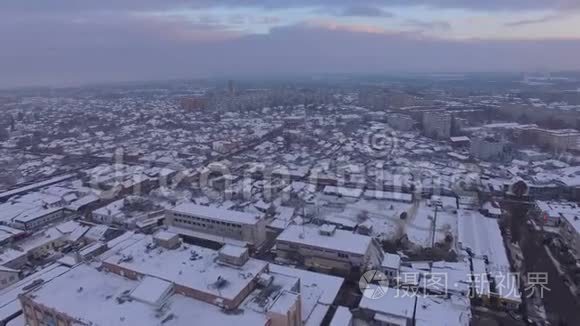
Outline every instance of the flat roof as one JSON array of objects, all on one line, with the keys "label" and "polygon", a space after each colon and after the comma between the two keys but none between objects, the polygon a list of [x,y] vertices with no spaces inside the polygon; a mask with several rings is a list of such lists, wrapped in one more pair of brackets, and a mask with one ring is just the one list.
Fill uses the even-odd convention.
[{"label": "flat roof", "polygon": [[179,205],[170,210],[171,212],[194,216],[209,219],[244,224],[251,224],[249,225],[257,224],[260,219],[259,215],[250,213],[235,211],[216,207],[199,205],[191,203],[185,203],[180,205]]},{"label": "flat roof", "polygon": [[50,214],[52,214],[65,209],[63,207],[59,207],[49,208],[45,209],[41,207],[36,207],[25,211],[12,218],[13,222],[23,223],[27,223],[35,220]]},{"label": "flat roof", "polygon": [[352,319],[352,314],[348,308],[343,306],[338,306],[334,315],[330,323],[330,326],[347,326],[351,325]]},{"label": "flat roof", "polygon": [[331,235],[323,235],[319,233],[319,227],[291,225],[278,236],[277,241],[281,241],[306,245],[314,247],[328,249],[334,251],[338,251],[360,255],[365,255],[371,245],[372,239],[371,237],[353,233],[348,231],[341,230],[337,230]]},{"label": "flat roof", "polygon": [[206,240],[217,243],[225,244],[229,244],[241,247],[245,247],[249,245],[249,243],[245,241],[238,240],[231,238],[212,234],[181,227],[175,226],[169,226],[168,231],[176,233],[185,237],[189,237]]},{"label": "flat roof", "polygon": [[22,310],[20,303],[18,299],[18,295],[26,292],[25,288],[37,280],[41,280],[45,283],[60,275],[69,271],[68,267],[57,264],[53,264],[37,272],[4,289],[0,290],[0,321],[1,321],[15,314]]},{"label": "flat roof", "polygon": [[325,186],[324,190],[322,191],[326,194],[333,195],[340,195],[346,197],[348,197],[357,198],[361,196],[363,192],[363,190],[358,188],[351,188],[332,186]]},{"label": "flat roof", "polygon": [[3,265],[8,263],[26,256],[28,254],[25,252],[21,251],[8,247],[2,247],[4,248],[0,248],[0,265]]},{"label": "flat roof", "polygon": [[[170,250],[159,247],[151,249],[153,241],[152,235],[146,237],[109,257],[104,262],[125,268],[142,274],[156,277],[183,286],[229,300],[233,299],[260,273],[266,268],[268,263],[251,258],[242,266],[234,268],[216,263],[219,252],[201,247],[182,244],[178,249]],[[227,282],[221,287],[217,287],[218,277]]]},{"label": "flat roof", "polygon": [[54,177],[50,179],[25,186],[4,192],[0,193],[0,199],[7,198],[21,193],[26,192],[33,190],[56,183],[70,179],[75,177],[77,174],[65,174],[65,175]]},{"label": "flat roof", "polygon": [[364,192],[364,196],[370,198],[389,200],[395,200],[408,202],[412,202],[413,198],[412,194],[397,192],[389,192],[377,190],[367,190]]},{"label": "flat roof", "polygon": [[219,251],[220,253],[225,255],[228,256],[237,257],[241,257],[249,251],[246,247],[242,247],[229,244],[225,244]]},{"label": "flat roof", "polygon": [[285,284],[284,288],[288,289],[288,286],[292,287],[295,283],[299,278],[302,314],[302,320],[307,325],[319,326],[322,321],[329,307],[333,304],[344,281],[343,278],[333,276],[274,264],[270,264],[270,274],[274,276],[274,284],[278,285]]},{"label": "flat roof", "polygon": [[[398,289],[387,287],[380,287],[377,285],[369,284],[367,290],[369,294],[363,296],[359,304],[359,308],[370,310],[378,313],[382,313],[391,316],[402,317],[411,320],[413,319],[414,308],[416,296],[409,292],[403,289]],[[377,291],[383,291],[384,295],[381,297],[371,295]]]},{"label": "flat roof", "polygon": [[384,258],[382,262],[382,267],[393,269],[397,269],[398,270],[400,268],[401,258],[399,255],[395,254],[385,253]]},{"label": "flat roof", "polygon": [[163,241],[170,241],[176,237],[178,236],[178,234],[171,232],[163,230],[161,230],[154,235],[154,238]]},{"label": "flat roof", "polygon": [[31,292],[31,300],[87,323],[98,325],[142,325],[189,326],[193,321],[200,325],[226,326],[234,324],[249,325],[265,325],[267,321],[267,315],[246,308],[235,314],[225,314],[219,307],[175,293],[169,297],[163,311],[159,312],[156,306],[135,300],[128,300],[128,294],[139,286],[139,282],[124,278],[113,273],[100,272],[93,267],[83,264],[74,268],[69,272],[53,280],[49,283]]},{"label": "flat roof", "polygon": [[4,225],[0,225],[0,243],[16,236],[24,234],[24,231],[17,229]]},{"label": "flat roof", "polygon": [[131,297],[137,300],[143,301],[143,302],[156,305],[160,304],[164,297],[164,296],[168,295],[173,286],[172,283],[153,277],[147,276],[142,279],[140,283],[131,293]]},{"label": "flat roof", "polygon": [[[225,313],[217,306],[177,294],[170,295],[164,302],[164,308],[161,314],[155,305],[150,305],[138,300],[125,300],[143,283],[124,278],[116,274],[99,271],[89,265],[81,264],[62,276],[32,292],[32,300],[76,318],[99,325],[116,325],[121,320],[126,325],[145,325],[184,326],[191,325],[193,319],[199,325],[228,326],[233,324],[246,325],[265,325],[267,321],[267,310],[259,305],[264,289],[257,289],[247,296],[235,313]],[[300,287],[300,296],[302,311],[302,321],[307,325],[320,325],[327,311],[334,301],[345,279],[337,277],[272,264],[269,274],[273,276],[273,285],[281,291],[292,291],[297,283]],[[119,303],[118,298],[124,303]]]},{"label": "flat roof", "polygon": [[580,217],[579,219],[580,214],[574,215],[566,213],[564,214],[562,214],[562,215],[574,229],[575,229],[576,233],[580,233]]},{"label": "flat roof", "polygon": [[432,326],[435,320],[438,326],[466,326],[470,325],[471,316],[470,303],[467,298],[453,297],[451,299],[447,299],[439,297],[427,296],[417,296],[417,301],[415,311],[415,326]]},{"label": "flat roof", "polygon": [[478,212],[469,210],[460,210],[458,216],[458,243],[462,249],[466,250],[469,248],[476,257],[481,258],[487,256],[490,263],[488,266],[489,271],[504,271],[509,272],[510,265],[497,219],[489,218],[484,216]]},{"label": "flat roof", "polygon": [[455,137],[450,137],[450,140],[453,142],[466,141],[470,141],[470,138],[466,136],[459,136]]}]

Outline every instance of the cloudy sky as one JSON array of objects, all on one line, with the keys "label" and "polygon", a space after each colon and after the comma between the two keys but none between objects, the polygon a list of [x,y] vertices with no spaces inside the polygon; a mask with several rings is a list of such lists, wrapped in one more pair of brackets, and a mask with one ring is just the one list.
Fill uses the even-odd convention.
[{"label": "cloudy sky", "polygon": [[44,1],[0,0],[0,87],[31,85],[70,85],[89,82],[208,77],[276,76],[286,74],[353,72],[450,72],[473,71],[523,71],[580,69],[580,0],[243,0],[48,0]]}]

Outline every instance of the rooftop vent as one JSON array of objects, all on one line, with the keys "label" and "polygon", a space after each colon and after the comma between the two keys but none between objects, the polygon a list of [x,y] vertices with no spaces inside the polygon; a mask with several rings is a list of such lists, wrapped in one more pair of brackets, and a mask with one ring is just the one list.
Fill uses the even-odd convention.
[{"label": "rooftop vent", "polygon": [[243,266],[247,262],[249,258],[249,252],[247,248],[226,244],[220,250],[218,255],[219,259],[219,262],[231,265],[239,266]]},{"label": "rooftop vent", "polygon": [[333,236],[336,230],[336,226],[327,224],[323,224],[319,229],[319,234],[326,236]]},{"label": "rooftop vent", "polygon": [[217,280],[212,284],[213,288],[218,289],[218,290],[221,289],[225,288],[229,283],[229,281],[221,276],[218,276]]}]

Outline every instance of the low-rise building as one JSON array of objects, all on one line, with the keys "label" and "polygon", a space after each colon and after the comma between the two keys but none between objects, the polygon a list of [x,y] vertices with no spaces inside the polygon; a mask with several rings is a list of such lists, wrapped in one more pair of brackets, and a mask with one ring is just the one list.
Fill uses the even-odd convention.
[{"label": "low-rise building", "polygon": [[401,265],[401,257],[396,254],[385,253],[384,258],[381,264],[381,270],[389,279],[394,280],[398,277]]},{"label": "low-rise building", "polygon": [[111,325],[122,324],[147,326],[152,325],[179,326],[192,325],[268,325],[283,326],[320,325],[334,301],[343,282],[341,278],[274,265],[247,257],[244,261],[233,264],[222,257],[239,252],[231,248],[221,253],[204,248],[182,244],[178,248],[169,249],[156,246],[153,237],[146,236],[131,244],[101,255],[102,265],[100,269],[88,264],[80,264],[47,283],[40,284],[19,296],[27,324],[34,326],[47,324],[62,325]]},{"label": "low-rise building", "polygon": [[534,205],[530,211],[530,216],[536,220],[540,224],[548,226],[555,226],[562,222],[564,215],[575,216],[579,209],[578,205],[576,203],[564,201],[557,202],[551,201],[547,201],[535,200]]},{"label": "low-rise building", "polygon": [[575,214],[565,213],[561,214],[560,225],[560,233],[566,244],[575,256],[577,260],[580,260],[580,210]]},{"label": "low-rise building", "polygon": [[456,148],[469,148],[471,141],[469,137],[465,136],[457,136],[455,137],[450,137],[450,141],[452,146]]},{"label": "low-rise building", "polygon": [[59,220],[65,217],[65,208],[56,207],[54,208],[45,209],[41,208],[28,211],[12,219],[12,225],[17,228],[25,230],[33,230],[38,229],[51,223]]},{"label": "low-rise building", "polygon": [[239,266],[233,267],[229,264],[220,263],[218,252],[200,247],[182,245],[175,249],[169,249],[157,246],[153,237],[145,237],[144,239],[128,247],[103,261],[103,269],[130,279],[137,280],[145,276],[155,277],[174,284],[174,289],[176,293],[230,309],[236,308],[241,302],[257,285],[259,274],[266,270],[267,263],[247,257]]},{"label": "low-rise building", "polygon": [[413,320],[416,298],[410,293],[402,289],[383,287],[378,285],[370,284],[365,291],[359,305],[359,309],[361,310],[360,319],[379,325],[398,326],[409,326],[413,325]]},{"label": "low-rise building", "polygon": [[260,215],[219,208],[186,203],[177,206],[167,212],[165,224],[176,227],[174,231],[186,236],[199,237],[205,239],[223,243],[229,243],[228,239],[237,244],[246,244],[254,248],[260,247],[266,239],[266,220]]},{"label": "low-rise building", "polygon": [[390,201],[409,203],[413,202],[413,195],[408,193],[396,192],[392,192],[377,190],[366,190],[364,193],[364,198],[369,199],[385,200]]},{"label": "low-rise building", "polygon": [[374,325],[396,326],[427,325],[456,326],[466,326],[470,325],[471,317],[470,303],[468,298],[459,296],[451,296],[447,298],[439,296],[434,296],[418,294],[401,288],[391,288],[370,284],[367,288],[359,305],[360,313],[358,318],[366,322],[370,322]]},{"label": "low-rise building", "polygon": [[16,283],[19,279],[19,275],[20,271],[9,268],[8,267],[0,266],[0,290],[9,286],[12,284]]},{"label": "low-rise building", "polygon": [[27,262],[27,256],[26,252],[21,251],[8,247],[2,247],[0,250],[0,266],[2,266],[13,269],[19,269],[23,267]]},{"label": "low-rise building", "polygon": [[276,248],[278,257],[297,261],[306,266],[322,272],[334,272],[342,275],[346,275],[356,272],[363,272],[370,269],[380,269],[384,255],[378,243],[371,237],[337,229],[333,226],[327,224],[319,227],[291,225],[279,235],[276,241]]},{"label": "low-rise building", "polygon": [[8,244],[17,240],[22,237],[26,235],[26,232],[22,230],[14,228],[4,225],[0,225],[0,246]]}]

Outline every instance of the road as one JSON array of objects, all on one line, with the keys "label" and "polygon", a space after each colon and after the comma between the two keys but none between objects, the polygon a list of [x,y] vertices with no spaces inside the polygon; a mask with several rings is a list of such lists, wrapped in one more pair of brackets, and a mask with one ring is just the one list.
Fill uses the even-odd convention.
[{"label": "road", "polygon": [[511,224],[512,230],[512,234],[517,234],[524,258],[524,265],[526,273],[532,272],[537,273],[547,273],[548,279],[547,290],[543,291],[543,301],[549,321],[554,325],[580,325],[580,306],[577,301],[575,296],[571,293],[569,287],[565,284],[556,267],[549,257],[543,245],[543,237],[539,232],[533,231],[526,225],[527,215],[527,205],[515,203],[507,203],[504,207],[508,209],[513,220]]}]

